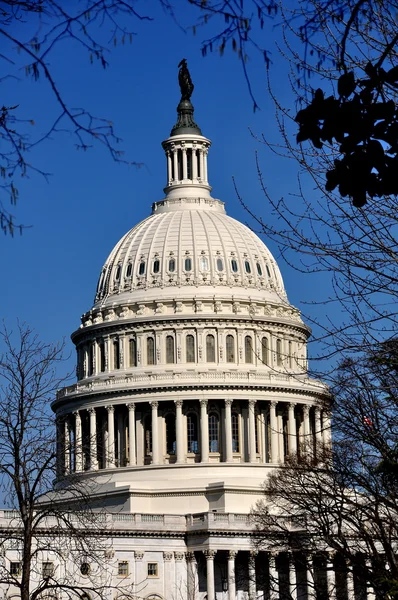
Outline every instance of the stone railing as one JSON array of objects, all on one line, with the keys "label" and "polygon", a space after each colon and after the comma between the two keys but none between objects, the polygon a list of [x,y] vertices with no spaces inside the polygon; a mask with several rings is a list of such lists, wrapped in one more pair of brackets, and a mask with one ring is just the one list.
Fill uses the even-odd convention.
[{"label": "stone railing", "polygon": [[95,378],[89,381],[82,381],[57,391],[57,400],[78,394],[89,394],[112,390],[125,390],[131,388],[157,387],[166,385],[170,386],[206,384],[250,385],[289,386],[294,387],[298,384],[303,390],[310,390],[317,393],[324,393],[326,389],[325,385],[316,380],[310,379],[303,373],[293,373],[289,374],[269,372],[243,371],[200,370],[196,371],[176,370],[172,372],[127,373],[117,376],[111,376],[104,378]]},{"label": "stone railing", "polygon": [[[164,530],[184,532],[202,529],[251,529],[252,527],[247,514],[214,512],[209,512],[185,515],[135,513],[124,513],[98,513],[97,518],[93,519],[93,513],[86,521],[83,517],[81,526],[89,530],[105,529],[114,530]],[[13,528],[21,525],[18,511],[0,510],[0,529]],[[56,526],[56,519],[49,518],[42,523],[43,528]],[[75,526],[79,530],[79,518],[73,519],[73,512],[71,516]]]},{"label": "stone railing", "polygon": [[232,529],[230,530],[241,529],[247,530],[254,529],[247,514],[237,513],[208,512],[206,513],[199,513],[186,516],[187,524],[187,531],[192,531],[206,529]]}]

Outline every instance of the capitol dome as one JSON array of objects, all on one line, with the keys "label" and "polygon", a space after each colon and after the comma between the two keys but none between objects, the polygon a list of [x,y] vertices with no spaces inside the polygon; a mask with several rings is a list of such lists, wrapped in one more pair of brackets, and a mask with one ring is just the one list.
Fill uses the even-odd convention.
[{"label": "capitol dome", "polygon": [[[99,483],[108,503],[119,510],[183,514],[212,510],[248,511],[261,494],[262,481],[290,454],[300,452],[305,440],[328,436],[329,415],[318,406],[327,393],[323,384],[308,377],[306,347],[310,331],[297,310],[288,301],[279,267],[263,241],[245,225],[226,215],[223,202],[212,197],[207,164],[210,143],[193,120],[193,106],[188,98],[182,98],[177,110],[179,119],[162,145],[166,155],[167,175],[164,199],[152,204],[152,214],[133,228],[116,244],[102,269],[93,306],[82,315],[80,327],[71,335],[77,351],[77,382],[59,391],[53,405],[59,426],[59,486],[67,485],[66,473]],[[183,508],[175,499],[182,495],[186,498]]]},{"label": "capitol dome", "polygon": [[226,215],[223,203],[214,198],[190,198],[166,199],[153,205],[152,215],[131,229],[114,248],[102,269],[95,300],[94,310],[110,306],[114,303],[121,304],[140,298],[156,298],[162,289],[162,295],[186,295],[188,286],[201,287],[201,291],[206,295],[237,293],[247,295],[248,291],[255,298],[262,301],[287,302],[279,268],[266,246],[248,227]]}]

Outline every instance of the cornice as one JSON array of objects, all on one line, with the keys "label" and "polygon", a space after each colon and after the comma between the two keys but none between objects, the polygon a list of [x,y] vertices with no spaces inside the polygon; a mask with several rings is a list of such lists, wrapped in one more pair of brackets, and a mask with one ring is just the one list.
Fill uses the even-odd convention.
[{"label": "cornice", "polygon": [[[152,385],[146,385],[143,376],[137,383],[137,387],[133,387],[127,376],[111,389],[108,379],[94,386],[94,382],[78,383],[58,391],[56,400],[52,404],[53,411],[61,403],[67,402],[91,400],[98,397],[114,402],[118,400],[125,402],[127,398],[144,397],[164,394],[183,393],[196,394],[200,397],[207,393],[227,391],[229,395],[247,393],[281,394],[281,393],[308,398],[321,399],[329,397],[326,386],[316,382],[312,383],[298,380],[291,382],[272,380],[267,383],[256,382],[254,376],[246,377],[246,381],[238,382],[234,376],[217,383],[215,376],[214,382],[208,382],[204,377],[201,381],[200,374],[195,378],[191,372],[187,382],[177,381],[183,374],[173,372],[175,380],[168,385],[161,383],[160,378],[153,378]],[[148,375],[147,384],[151,383],[151,379]],[[293,374],[290,379],[295,379]]]},{"label": "cornice", "polygon": [[[72,334],[71,338],[76,343],[89,331],[92,338],[99,334],[112,334],[122,331],[135,330],[139,325],[143,328],[148,326],[159,327],[169,322],[180,324],[213,323],[215,327],[221,323],[231,323],[241,325],[266,324],[283,328],[289,327],[303,334],[308,337],[312,330],[301,320],[300,313],[297,309],[285,303],[278,304],[240,299],[236,301],[232,298],[197,299],[192,297],[188,299],[168,300],[161,302],[134,303],[101,310],[92,310],[82,316],[82,326]],[[198,305],[208,308],[197,310]],[[169,314],[163,314],[167,309]],[[195,310],[191,312],[194,304]]]}]

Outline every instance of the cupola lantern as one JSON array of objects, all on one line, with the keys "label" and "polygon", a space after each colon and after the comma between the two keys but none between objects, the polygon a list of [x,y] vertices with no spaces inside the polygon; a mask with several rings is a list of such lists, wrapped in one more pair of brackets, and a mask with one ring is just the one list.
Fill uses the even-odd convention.
[{"label": "cupola lantern", "polygon": [[167,198],[210,197],[211,187],[208,182],[208,175],[207,160],[208,150],[211,144],[210,140],[203,136],[193,117],[194,109],[190,99],[194,88],[185,58],[179,63],[179,83],[181,91],[181,98],[177,108],[178,119],[172,130],[169,138],[162,143],[167,159],[167,185],[164,190]]}]

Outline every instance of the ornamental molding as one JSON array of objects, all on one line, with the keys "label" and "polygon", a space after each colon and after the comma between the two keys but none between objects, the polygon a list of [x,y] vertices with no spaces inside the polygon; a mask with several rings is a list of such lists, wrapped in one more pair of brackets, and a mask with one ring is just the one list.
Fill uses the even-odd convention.
[{"label": "ornamental molding", "polygon": [[[78,383],[58,391],[56,399],[53,404],[54,409],[58,402],[69,400],[73,402],[79,399],[81,403],[79,409],[87,409],[86,399],[100,394],[102,401],[116,403],[126,403],[126,396],[134,396],[135,402],[141,402],[137,397],[143,396],[144,403],[148,394],[153,397],[154,393],[167,395],[163,400],[168,401],[173,393],[187,392],[191,396],[197,393],[199,399],[203,394],[226,391],[231,395],[246,395],[246,397],[233,399],[247,399],[247,393],[274,394],[287,394],[304,397],[302,401],[297,398],[297,404],[305,404],[309,397],[318,403],[320,399],[329,398],[328,389],[324,386],[308,383],[304,381],[301,388],[298,383],[298,378],[292,377],[295,387],[285,386],[281,380],[279,387],[270,381],[269,385],[258,383],[252,377],[252,383],[247,383],[248,378],[243,376],[241,386],[231,377],[228,384],[226,381],[211,385],[204,378],[202,386],[197,384],[199,377],[195,380],[192,374],[175,373],[173,383],[166,387],[159,385],[162,378],[159,378],[157,387],[144,387],[142,378],[139,386],[135,389],[131,387],[131,379],[126,377],[111,385],[107,381],[96,383],[99,385],[93,385],[94,382],[86,383]],[[188,375],[192,385],[184,385],[181,381],[184,375]],[[258,400],[271,401],[268,397],[256,399]],[[73,405],[68,411],[77,410]],[[60,411],[60,417],[66,411]]]},{"label": "ornamental molding", "polygon": [[194,329],[213,328],[220,333],[227,329],[232,333],[247,331],[259,335],[275,335],[282,334],[291,336],[291,341],[305,344],[310,334],[310,330],[306,325],[301,326],[264,319],[246,320],[242,318],[233,318],[216,320],[210,317],[194,317],[178,318],[167,317],[156,319],[146,319],[136,323],[132,321],[128,323],[115,321],[106,328],[101,325],[95,325],[91,328],[80,329],[73,333],[71,337],[74,343],[79,346],[95,342],[100,343],[106,336],[114,337],[123,335],[135,335],[162,332],[167,328],[173,327],[176,332],[184,332],[188,326]]},{"label": "ornamental molding", "polygon": [[146,302],[142,300],[128,304],[124,302],[119,307],[115,301],[113,307],[101,308],[94,308],[81,316],[82,328],[105,325],[114,321],[118,322],[145,316],[149,318],[164,315],[189,314],[193,317],[199,313],[240,315],[243,318],[265,318],[269,317],[287,319],[298,323],[306,328],[301,318],[299,310],[283,301],[279,303],[262,301],[258,299],[235,299],[230,297],[220,297],[204,298],[189,297],[185,298],[165,298],[161,301],[155,300]]}]

